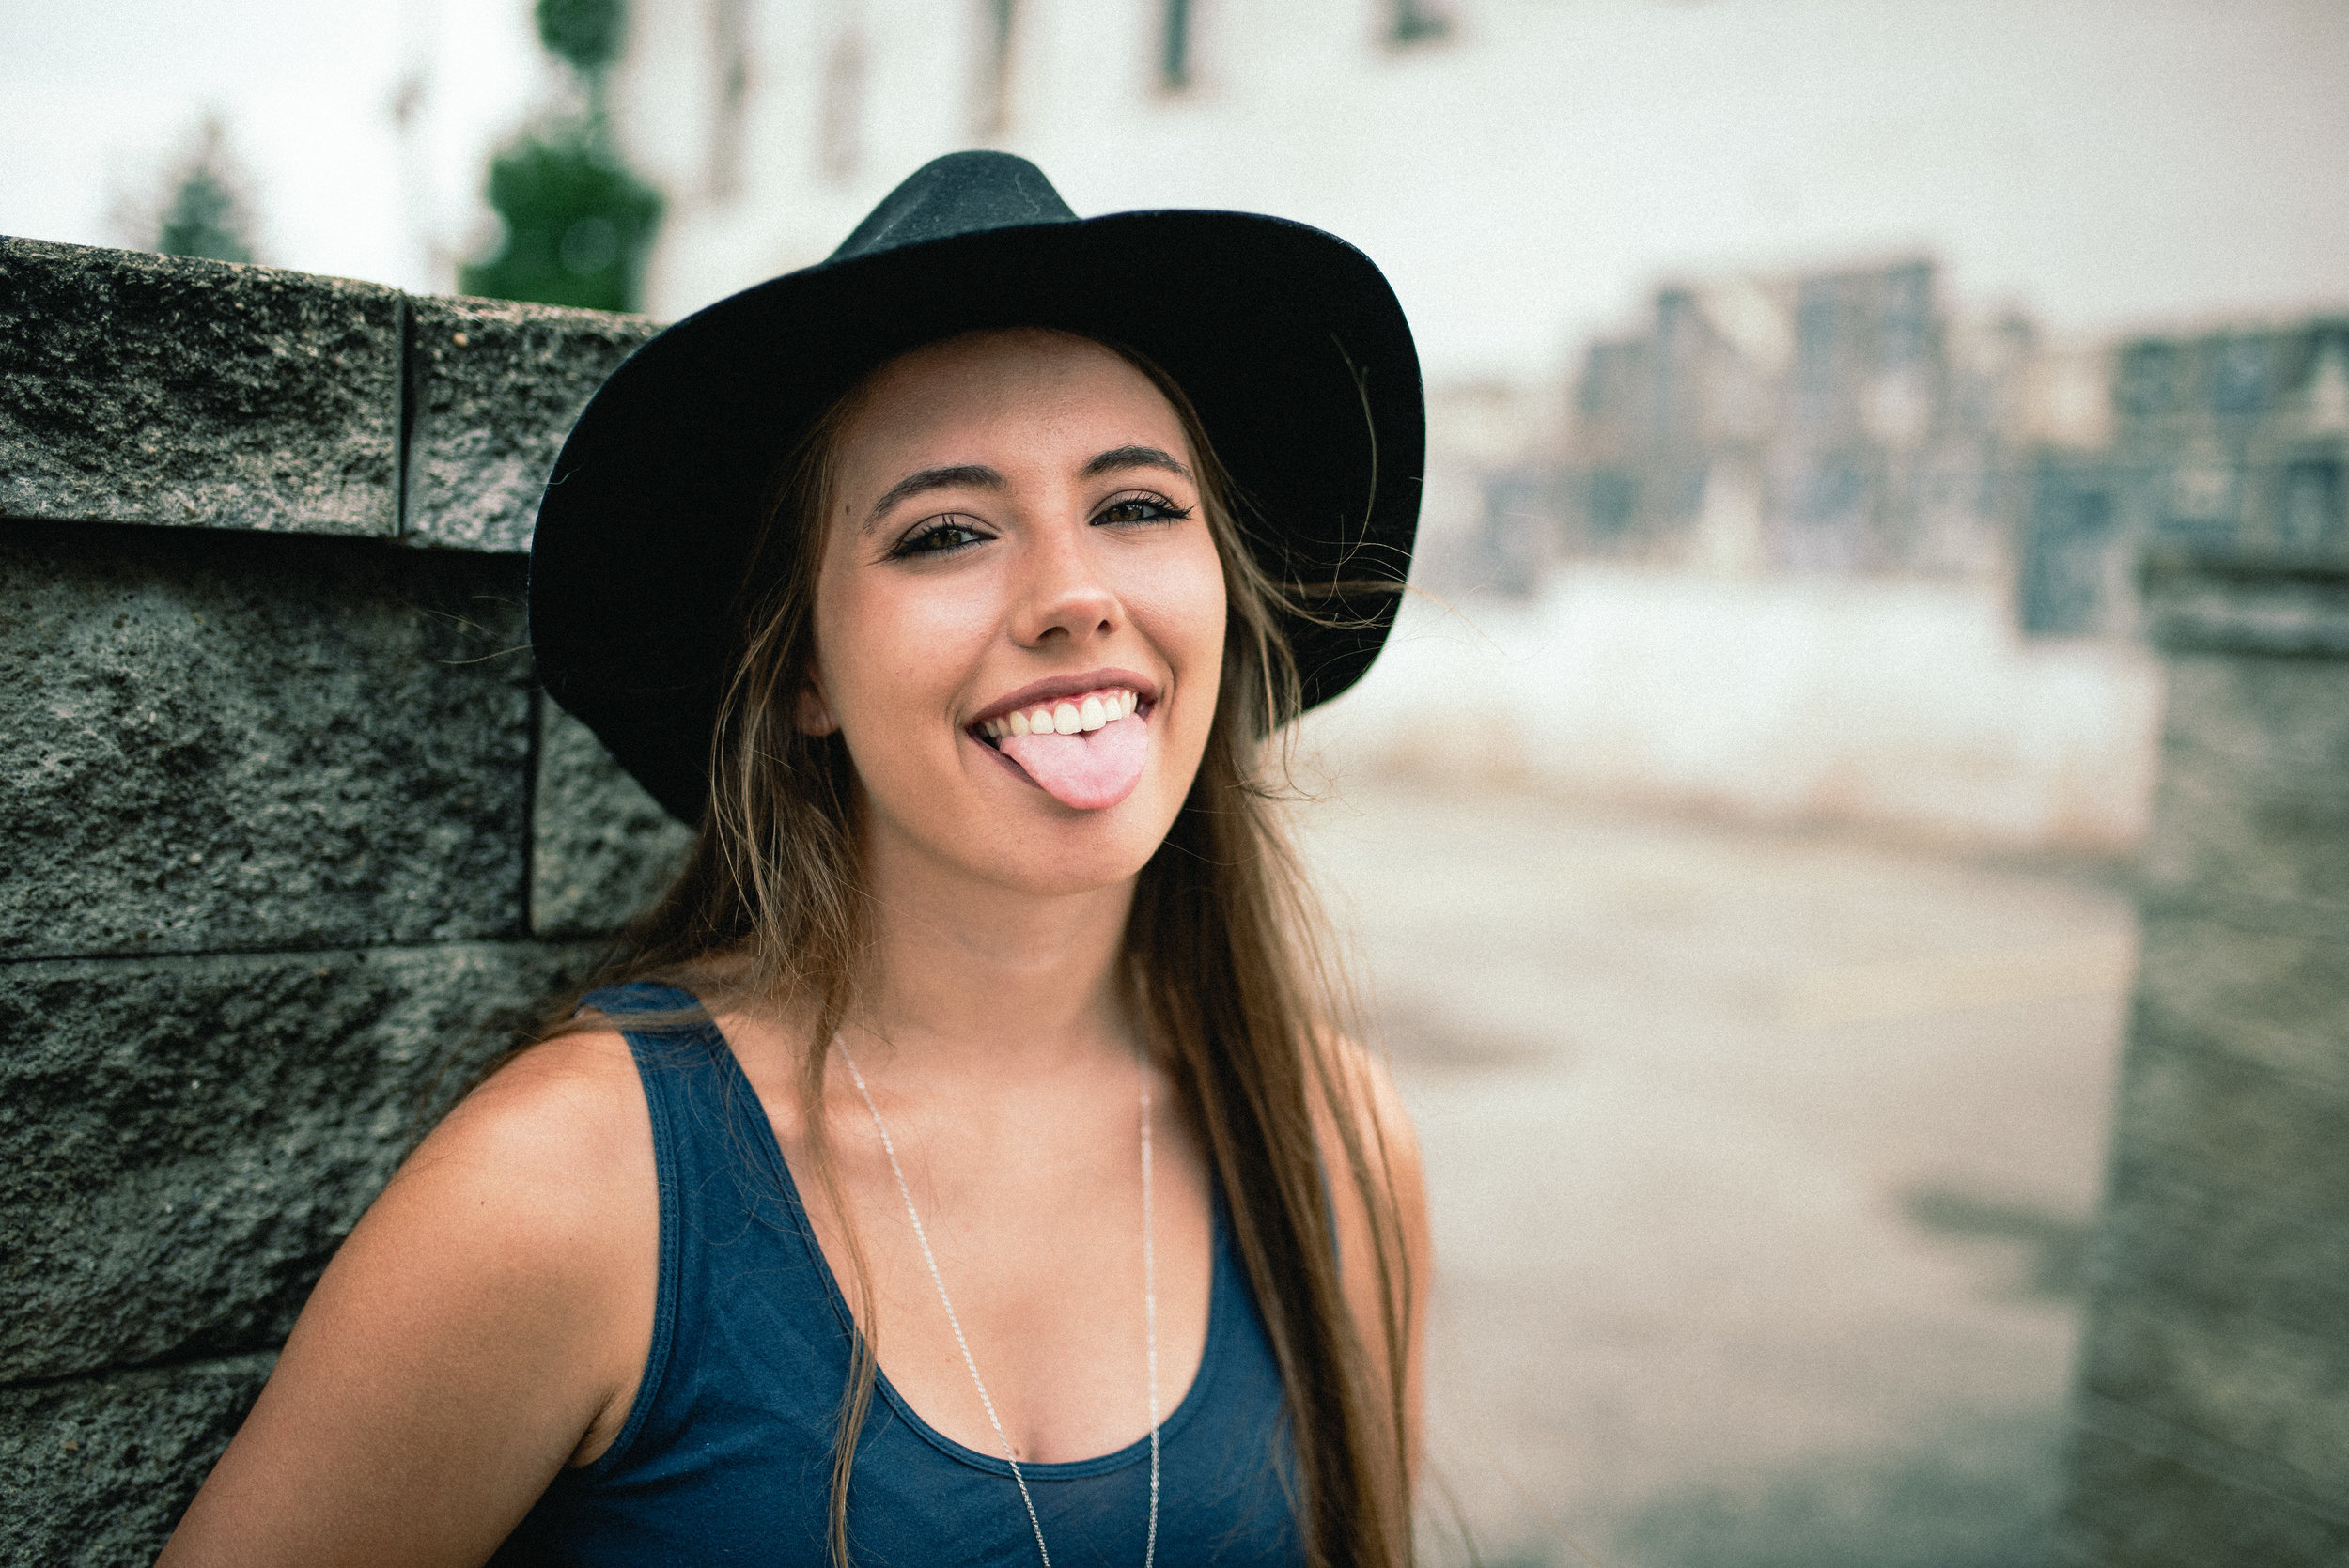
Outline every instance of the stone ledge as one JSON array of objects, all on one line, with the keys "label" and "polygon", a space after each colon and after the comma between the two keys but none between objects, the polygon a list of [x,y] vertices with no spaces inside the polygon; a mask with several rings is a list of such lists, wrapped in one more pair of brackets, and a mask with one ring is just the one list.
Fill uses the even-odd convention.
[{"label": "stone ledge", "polygon": [[409,1148],[554,989],[575,979],[593,956],[585,948],[472,944],[447,947],[219,956],[0,964],[0,1147],[12,1151],[0,1174],[0,1382],[74,1375],[107,1367],[261,1348],[281,1341],[327,1260]]},{"label": "stone ledge", "polygon": [[8,1521],[0,1560],[12,1565],[76,1564],[78,1568],[148,1568],[257,1397],[275,1359],[266,1353],[182,1366],[127,1372],[91,1378],[0,1389],[0,1510]]},{"label": "stone ledge", "polygon": [[411,416],[403,537],[435,547],[502,552],[527,551],[542,489],[565,438],[588,398],[616,365],[660,328],[647,318],[488,300],[418,297],[410,301],[407,368]]},{"label": "stone ledge", "polygon": [[0,238],[0,515],[25,519],[386,536],[397,533],[402,294],[379,286],[264,268]]},{"label": "stone ledge", "polygon": [[602,379],[661,325],[644,317],[457,297],[409,296],[381,286],[272,269],[0,237],[0,518],[397,537],[425,546],[496,553],[526,552],[542,486],[571,424]]},{"label": "stone ledge", "polygon": [[2305,563],[2240,557],[2153,555],[2142,571],[2145,624],[2155,645],[2171,652],[2221,652],[2288,657],[2349,658],[2349,568],[2336,563]]}]

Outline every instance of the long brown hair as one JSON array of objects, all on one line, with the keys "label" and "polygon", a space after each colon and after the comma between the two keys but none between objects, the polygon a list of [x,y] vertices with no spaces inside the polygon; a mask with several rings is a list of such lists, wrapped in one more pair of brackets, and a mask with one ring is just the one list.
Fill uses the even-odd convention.
[{"label": "long brown hair", "polygon": [[[1299,685],[1278,617],[1299,607],[1301,587],[1271,582],[1248,547],[1229,481],[1188,397],[1143,355],[1109,344],[1157,385],[1178,414],[1196,459],[1199,491],[1227,585],[1227,632],[1221,695],[1196,779],[1168,835],[1139,875],[1124,951],[1128,983],[1147,1039],[1171,1070],[1209,1153],[1283,1385],[1308,1558],[1316,1568],[1385,1568],[1411,1558],[1406,1362],[1413,1300],[1397,1201],[1359,1055],[1337,1032],[1343,991],[1316,902],[1286,832],[1288,724],[1300,710]],[[867,933],[852,765],[840,736],[803,734],[795,714],[814,662],[816,589],[839,434],[857,404],[853,391],[811,429],[785,468],[739,598],[741,650],[712,741],[708,808],[678,878],[625,934],[594,985],[656,978],[686,986],[705,1006],[788,1004],[810,1021],[797,1083],[812,1174],[842,1226],[863,1324],[873,1322],[870,1278],[831,1162],[824,1090],[832,1039],[855,1007]],[[1343,1292],[1320,1132],[1367,1214],[1379,1311],[1375,1344],[1364,1344]],[[877,1350],[860,1331],[834,1451],[830,1536],[835,1564],[848,1568],[847,1502],[856,1445],[876,1382]]]}]

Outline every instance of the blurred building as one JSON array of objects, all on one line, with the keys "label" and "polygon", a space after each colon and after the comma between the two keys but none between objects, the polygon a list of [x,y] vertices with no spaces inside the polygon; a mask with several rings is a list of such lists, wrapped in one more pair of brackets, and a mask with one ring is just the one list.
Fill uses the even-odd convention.
[{"label": "blurred building", "polygon": [[[2083,347],[2052,341],[2024,314],[1958,309],[1933,257],[1915,254],[1808,272],[1703,276],[1660,287],[1640,328],[1592,343],[1552,384],[1433,383],[1419,580],[1432,588],[1536,596],[1563,563],[1607,560],[1721,575],[1934,582],[1997,593],[2022,630],[2042,636],[2133,635],[2139,621],[2133,561],[2141,545],[2298,538],[2321,551],[2341,528],[2349,319]],[[1065,6],[854,0],[819,8],[770,0],[637,0],[611,95],[618,135],[670,204],[645,290],[649,312],[669,318],[774,272],[818,261],[905,173],[951,147],[1001,146],[1042,162],[1082,209],[1182,196],[1205,168],[1215,189],[1247,191],[1246,170],[1266,166],[1268,135],[1292,136],[1319,111],[1391,113],[1410,88],[1396,68],[1475,29],[1432,0],[1246,9],[1201,0],[1096,0]],[[1406,171],[1332,135],[1309,158],[1282,142],[1282,210],[1331,210],[1455,155],[1436,142]],[[1481,72],[1520,69],[1505,50],[1473,51]]]},{"label": "blurred building", "polygon": [[1739,572],[1774,570],[1992,581],[2009,571],[2030,452],[2044,441],[2044,349],[2032,322],[2012,312],[1977,321],[1955,318],[1942,302],[1935,262],[1911,256],[1884,264],[1780,277],[1741,275],[1667,285],[1656,293],[1651,319],[1638,332],[1593,342],[1582,357],[1560,456],[1491,475],[1486,486],[1484,575],[1495,588],[1526,584],[1538,558],[1614,560]]},{"label": "blurred building", "polygon": [[2030,323],[2009,315],[1969,330],[1952,320],[1940,303],[1935,264],[1920,257],[1880,266],[1774,279],[1735,278],[1660,288],[1646,330],[1592,345],[1579,374],[1559,521],[1568,553],[1782,568],[1977,578],[2001,567],[2025,377],[2035,343]]},{"label": "blurred building", "polygon": [[2349,318],[2130,339],[2116,348],[2053,346],[2019,313],[1970,320],[1945,305],[1931,259],[1771,278],[1738,276],[1661,287],[1642,330],[1593,342],[1584,352],[1555,452],[1487,470],[1475,547],[1454,563],[1460,582],[1504,592],[1532,592],[1552,563],[1600,559],[1716,571],[1884,577],[1997,583],[2012,589],[2017,625],[2030,635],[2131,634],[2138,627],[2134,564],[2145,551],[2349,559]]},{"label": "blurred building", "polygon": [[[1372,0],[1360,6],[1241,8],[1201,0],[1096,0],[1049,7],[1002,0],[842,0],[823,7],[779,0],[632,0],[629,43],[613,81],[613,109],[632,163],[647,170],[670,201],[665,229],[647,281],[647,310],[668,318],[777,272],[821,260],[891,188],[927,160],[958,148],[991,146],[1030,157],[1050,171],[1081,211],[1183,199],[1198,171],[1263,167],[1268,115],[1361,103],[1392,64],[1443,44],[1453,28],[1436,0]],[[1315,210],[1315,197],[1360,189],[1364,172],[1332,139],[1330,150],[1296,173],[1284,210]]]},{"label": "blurred building", "polygon": [[2041,633],[2127,632],[2138,627],[2135,565],[2143,554],[2349,564],[2349,318],[2319,317],[2282,326],[2236,327],[2190,335],[2140,337],[2124,342],[2114,354],[2113,435],[2108,449],[2092,455],[2044,453],[2037,458],[2021,554],[2017,609],[2024,630]]}]

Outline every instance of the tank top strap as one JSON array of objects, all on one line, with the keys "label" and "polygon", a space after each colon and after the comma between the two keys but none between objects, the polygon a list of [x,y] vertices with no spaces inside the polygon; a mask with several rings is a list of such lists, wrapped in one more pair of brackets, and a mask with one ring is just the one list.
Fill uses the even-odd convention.
[{"label": "tank top strap", "polygon": [[[620,1467],[641,1437],[664,1442],[686,1408],[706,1403],[745,1358],[741,1331],[751,1327],[790,1342],[802,1374],[788,1398],[810,1426],[830,1426],[855,1335],[846,1313],[831,1310],[828,1272],[786,1170],[781,1167],[765,1110],[714,1022],[692,992],[657,983],[637,982],[586,993],[580,1005],[608,1016],[627,1039],[647,1103],[659,1190],[661,1253],[654,1337],[633,1409],[610,1449],[581,1474],[590,1476]],[[722,1310],[729,1300],[749,1305],[748,1320]],[[760,1322],[787,1302],[787,1323]]]}]

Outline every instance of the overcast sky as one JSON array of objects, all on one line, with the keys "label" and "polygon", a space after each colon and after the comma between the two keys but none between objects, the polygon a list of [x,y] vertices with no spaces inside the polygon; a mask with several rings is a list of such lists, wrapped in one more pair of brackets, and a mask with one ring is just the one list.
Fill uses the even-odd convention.
[{"label": "overcast sky", "polygon": [[[1394,276],[1436,376],[1547,374],[1584,333],[1633,313],[1659,273],[1934,249],[1965,301],[2019,303],[2067,334],[2349,303],[2349,0],[1450,0],[1459,31],[1373,93],[1234,100],[1250,131],[1191,151],[1161,128],[1144,147],[1070,148],[1047,160],[1081,210],[1146,203],[1254,207],[1322,223],[1362,243]],[[421,288],[447,287],[451,257],[490,232],[477,193],[485,150],[523,116],[549,80],[521,0],[0,0],[0,232],[96,243],[126,242],[116,210],[153,196],[171,155],[208,110],[219,113],[255,189],[264,260]],[[390,108],[410,73],[425,86],[405,152]],[[1374,9],[1374,0],[1256,0],[1265,4]],[[1147,7],[1158,0],[1029,0],[1030,5]],[[745,280],[803,256],[744,256]],[[661,0],[658,15],[699,17],[692,0]],[[1315,63],[1290,59],[1281,70],[1302,82]],[[1210,28],[1226,5],[1194,8]]]}]

